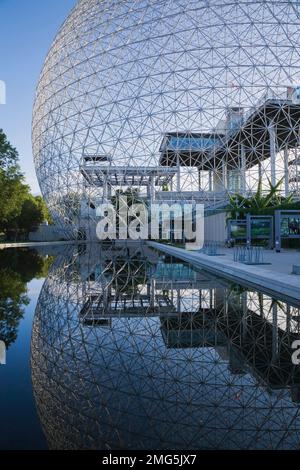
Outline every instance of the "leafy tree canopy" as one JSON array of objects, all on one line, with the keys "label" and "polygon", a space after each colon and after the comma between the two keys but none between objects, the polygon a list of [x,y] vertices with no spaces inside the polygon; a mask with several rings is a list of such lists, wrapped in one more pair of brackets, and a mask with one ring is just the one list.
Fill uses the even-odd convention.
[{"label": "leafy tree canopy", "polygon": [[[31,195],[29,186],[24,183],[24,178],[19,165],[19,159],[17,150],[10,144],[4,132],[0,128],[0,232],[4,233],[6,238],[10,238],[17,239],[20,234],[27,236],[30,231],[34,230],[45,220],[51,221],[46,205],[40,196],[35,197]],[[14,234],[12,238],[11,234]]]},{"label": "leafy tree canopy", "polygon": [[16,149],[10,144],[5,134],[1,128],[0,131],[0,169],[6,172],[13,171],[21,176],[18,160],[18,153]]}]

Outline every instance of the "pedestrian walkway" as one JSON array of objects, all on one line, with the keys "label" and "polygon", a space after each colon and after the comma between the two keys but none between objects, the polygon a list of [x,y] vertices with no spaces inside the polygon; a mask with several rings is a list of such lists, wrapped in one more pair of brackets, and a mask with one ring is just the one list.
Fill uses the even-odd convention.
[{"label": "pedestrian walkway", "polygon": [[160,243],[148,241],[148,245],[161,251],[190,263],[200,268],[204,268],[210,271],[240,283],[254,286],[258,289],[263,290],[271,294],[275,294],[279,297],[288,298],[292,300],[300,301],[300,277],[291,273],[293,264],[300,264],[300,252],[296,250],[288,250],[278,253],[267,249],[264,254],[264,261],[271,264],[257,265],[247,265],[233,261],[233,249],[227,248],[219,250],[224,256],[211,256],[194,251],[187,251],[187,250]]}]

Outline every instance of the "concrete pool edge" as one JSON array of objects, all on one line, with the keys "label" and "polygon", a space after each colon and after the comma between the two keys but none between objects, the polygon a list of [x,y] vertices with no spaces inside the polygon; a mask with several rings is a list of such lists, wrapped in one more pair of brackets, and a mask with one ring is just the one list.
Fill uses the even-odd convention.
[{"label": "concrete pool edge", "polygon": [[71,245],[86,244],[86,242],[74,240],[70,240],[66,241],[57,241],[29,242],[8,242],[0,243],[0,251],[1,249],[14,248],[30,248],[41,247],[54,246],[67,245]]},{"label": "concrete pool edge", "polygon": [[261,267],[258,270],[257,266],[246,265],[229,260],[222,257],[213,257],[195,252],[156,242],[148,241],[147,244],[151,247],[178,258],[191,264],[197,267],[206,269],[211,272],[242,284],[250,285],[259,290],[263,290],[271,294],[275,294],[299,302],[300,300],[300,278],[295,275],[282,273],[277,271],[272,272]]}]

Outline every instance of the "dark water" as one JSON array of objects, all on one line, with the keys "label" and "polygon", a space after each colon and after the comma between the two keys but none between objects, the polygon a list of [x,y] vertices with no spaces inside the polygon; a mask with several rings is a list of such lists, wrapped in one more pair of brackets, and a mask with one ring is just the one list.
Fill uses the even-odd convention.
[{"label": "dark water", "polygon": [[292,365],[292,342],[300,337],[300,307],[216,277],[145,247],[105,246],[49,248],[40,253],[33,250],[12,250],[0,252],[0,338],[7,346],[6,365],[0,366],[0,412],[1,420],[0,449],[8,449],[229,449],[300,449],[300,366]]}]

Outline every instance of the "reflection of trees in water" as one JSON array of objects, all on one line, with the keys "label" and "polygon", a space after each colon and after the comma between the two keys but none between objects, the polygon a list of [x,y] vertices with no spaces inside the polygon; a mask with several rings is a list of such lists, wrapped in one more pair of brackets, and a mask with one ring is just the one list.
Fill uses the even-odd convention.
[{"label": "reflection of trees in water", "polygon": [[21,249],[9,249],[0,251],[0,339],[5,342],[7,348],[16,341],[19,323],[24,314],[24,307],[29,304],[29,299],[27,295],[27,283],[34,278],[41,278],[46,276],[50,265],[53,259],[50,257],[46,259],[33,250]]}]

